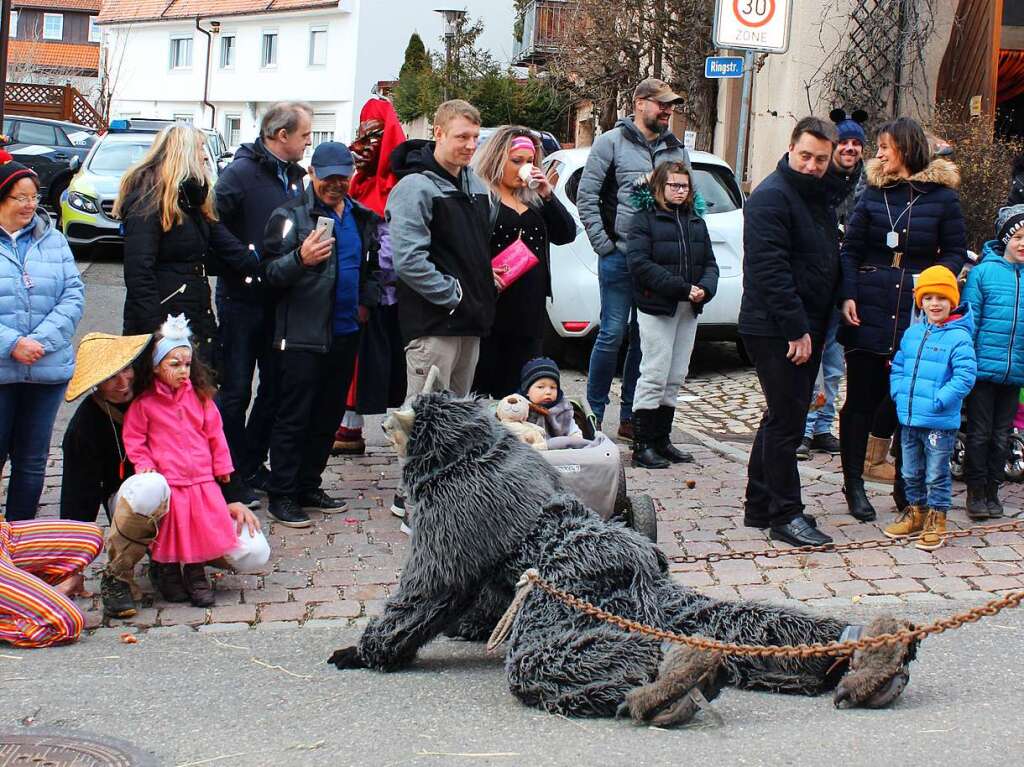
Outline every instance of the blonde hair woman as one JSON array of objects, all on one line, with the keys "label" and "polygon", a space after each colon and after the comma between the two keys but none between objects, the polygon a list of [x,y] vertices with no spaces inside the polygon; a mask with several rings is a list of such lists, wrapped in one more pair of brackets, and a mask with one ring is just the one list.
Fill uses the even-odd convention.
[{"label": "blonde hair woman", "polygon": [[200,131],[187,125],[175,125],[162,130],[143,159],[125,173],[113,215],[122,219],[124,230],[124,273],[127,292],[124,308],[123,334],[131,335],[155,332],[168,315],[185,314],[193,329],[198,354],[209,364],[217,363],[217,330],[212,308],[207,272],[217,273],[216,265],[225,262],[242,266],[250,262],[253,270],[257,265],[255,257],[218,222],[213,206],[210,165],[205,153],[205,135]]},{"label": "blonde hair woman", "polygon": [[500,292],[491,334],[483,339],[473,389],[497,398],[518,390],[522,368],[531,359],[540,356],[546,316],[545,299],[551,295],[550,244],[567,244],[575,238],[575,225],[569,213],[554,195],[552,183],[540,168],[543,156],[539,141],[533,131],[521,126],[502,126],[493,133],[478,151],[473,162],[475,172],[491,192],[491,257],[495,257],[518,239],[532,251],[540,262],[513,283],[502,288],[496,277]]}]

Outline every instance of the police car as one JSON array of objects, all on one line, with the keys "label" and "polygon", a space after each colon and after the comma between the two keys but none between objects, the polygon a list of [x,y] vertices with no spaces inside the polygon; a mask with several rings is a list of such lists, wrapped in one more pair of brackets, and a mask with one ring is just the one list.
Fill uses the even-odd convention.
[{"label": "police car", "polygon": [[34,170],[38,174],[40,185],[40,196],[44,205],[54,211],[58,210],[61,195],[68,185],[75,169],[72,165],[83,160],[97,140],[97,133],[95,129],[73,123],[25,116],[9,115],[3,121],[4,148],[19,162]]}]

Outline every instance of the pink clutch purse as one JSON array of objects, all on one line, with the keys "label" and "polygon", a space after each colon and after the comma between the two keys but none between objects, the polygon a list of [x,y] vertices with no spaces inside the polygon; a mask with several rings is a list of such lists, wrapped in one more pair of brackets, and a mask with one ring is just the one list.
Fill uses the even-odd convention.
[{"label": "pink clutch purse", "polygon": [[539,263],[539,259],[521,239],[517,239],[498,254],[492,259],[492,269],[495,275],[495,279],[499,285],[499,291],[505,290],[523,275]]}]

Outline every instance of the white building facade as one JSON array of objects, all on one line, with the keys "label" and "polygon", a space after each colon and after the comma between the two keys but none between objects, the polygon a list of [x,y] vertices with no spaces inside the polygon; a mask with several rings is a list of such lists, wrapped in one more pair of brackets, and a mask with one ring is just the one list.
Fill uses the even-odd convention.
[{"label": "white building facade", "polygon": [[[441,19],[426,0],[396,0],[387,3],[370,0],[215,0],[201,3],[191,0],[105,0],[99,21],[103,31],[103,67],[111,83],[113,118],[150,117],[189,119],[198,126],[218,129],[230,147],[255,139],[261,117],[270,104],[283,100],[308,101],[314,108],[314,145],[324,140],[351,141],[361,108],[378,81],[396,79],[410,34],[418,31],[429,48],[440,49]],[[513,22],[512,0],[477,0],[463,3],[471,15],[494,27],[491,38],[505,40]],[[494,57],[507,60],[507,51],[498,49]]]}]

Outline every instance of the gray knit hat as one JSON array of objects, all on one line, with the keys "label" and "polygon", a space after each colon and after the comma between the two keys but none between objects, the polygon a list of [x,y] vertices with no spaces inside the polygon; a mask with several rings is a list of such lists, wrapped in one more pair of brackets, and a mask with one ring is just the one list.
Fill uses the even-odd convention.
[{"label": "gray knit hat", "polygon": [[1011,237],[1024,226],[1024,204],[1020,205],[1002,207],[997,214],[996,223],[996,237],[1003,245],[1007,245]]}]

